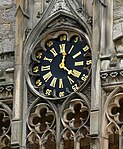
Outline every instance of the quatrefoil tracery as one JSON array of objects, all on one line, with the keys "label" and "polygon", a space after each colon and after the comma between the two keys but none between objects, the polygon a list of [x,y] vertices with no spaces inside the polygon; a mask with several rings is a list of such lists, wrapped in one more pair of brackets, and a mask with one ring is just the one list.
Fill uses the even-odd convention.
[{"label": "quatrefoil tracery", "polygon": [[41,133],[47,129],[52,127],[53,123],[54,125],[55,117],[53,111],[50,109],[48,105],[41,103],[43,104],[38,104],[35,108],[34,112],[32,113],[31,114],[29,118],[29,124],[32,130],[33,128],[36,132]]},{"label": "quatrefoil tracery", "polygon": [[108,114],[107,112],[108,117],[112,119],[118,124],[123,124],[123,98],[121,94],[118,95],[113,97],[112,100],[109,105],[108,110]]},{"label": "quatrefoil tracery", "polygon": [[10,118],[4,110],[0,110],[0,136],[1,136],[6,133],[9,129],[10,125]]},{"label": "quatrefoil tracery", "polygon": [[63,117],[63,121],[64,125],[67,125],[72,128],[77,129],[86,123],[89,118],[89,110],[87,106],[87,105],[84,104],[81,100],[77,99],[73,100],[72,100],[68,109],[64,110]]}]

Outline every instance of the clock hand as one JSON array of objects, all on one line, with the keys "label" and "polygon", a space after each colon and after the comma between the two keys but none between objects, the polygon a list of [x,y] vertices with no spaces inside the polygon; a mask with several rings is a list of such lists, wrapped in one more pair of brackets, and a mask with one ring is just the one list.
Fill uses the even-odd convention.
[{"label": "clock hand", "polygon": [[62,56],[63,54],[62,61],[59,65],[60,68],[65,70],[69,73],[67,74],[72,74],[72,70],[69,70],[65,65],[65,57],[67,54],[68,53],[64,52],[63,51]]},{"label": "clock hand", "polygon": [[66,67],[64,63],[60,63],[59,67],[62,69],[66,70],[68,73],[69,74],[73,73],[72,72],[72,70],[70,70]]},{"label": "clock hand", "polygon": [[72,70],[70,70],[66,67],[65,66],[62,68],[68,72],[68,74],[71,74],[72,72]]},{"label": "clock hand", "polygon": [[62,54],[63,58],[62,56],[62,61],[59,65],[59,66],[61,69],[64,68],[65,64],[65,57],[67,54],[68,53],[64,52]]}]

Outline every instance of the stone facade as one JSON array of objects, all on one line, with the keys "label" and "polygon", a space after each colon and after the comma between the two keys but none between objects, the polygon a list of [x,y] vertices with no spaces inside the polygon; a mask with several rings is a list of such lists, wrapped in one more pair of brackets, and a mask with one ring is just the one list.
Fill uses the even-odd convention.
[{"label": "stone facade", "polygon": [[[51,148],[56,149],[121,149],[123,148],[123,97],[123,0],[15,0],[0,0],[0,149],[47,149]],[[32,65],[32,60],[36,61],[34,50],[36,48],[45,44],[50,38],[57,37],[65,32],[67,35],[72,37],[72,33],[79,35],[83,34],[88,40],[91,48],[92,62],[91,73],[88,78],[86,83],[74,92],[60,99],[56,98],[54,92],[54,99],[52,99],[41,92],[43,87],[41,88],[36,88],[32,70],[30,73],[30,65]],[[38,83],[39,87],[41,85],[39,81]]]}]

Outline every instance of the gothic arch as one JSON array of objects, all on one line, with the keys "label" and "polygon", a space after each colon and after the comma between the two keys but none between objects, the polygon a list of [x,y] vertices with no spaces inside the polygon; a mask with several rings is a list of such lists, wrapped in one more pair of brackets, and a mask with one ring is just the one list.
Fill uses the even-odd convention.
[{"label": "gothic arch", "polygon": [[[75,146],[89,148],[90,144],[89,133],[89,127],[90,107],[90,103],[86,96],[82,94],[80,94],[74,93],[63,102],[61,102],[61,106],[60,111],[58,107],[59,105],[60,107],[59,103],[58,105],[53,104],[52,101],[47,101],[40,98],[38,98],[33,102],[28,111],[27,118],[28,133],[26,139],[27,148],[32,149],[41,146],[46,149],[48,149],[48,147],[52,142],[54,147],[54,149],[57,147],[55,146],[62,148],[60,147],[68,148],[69,143],[69,147],[73,148]],[[45,124],[47,124],[47,127],[45,127]],[[85,143],[83,145],[83,139]],[[78,118],[76,117],[78,114]]]},{"label": "gothic arch", "polygon": [[10,109],[7,105],[0,102],[0,147],[2,148],[6,148],[11,149],[11,141],[10,143],[11,137],[11,125],[12,117],[12,113]]},{"label": "gothic arch", "polygon": [[123,116],[122,117],[123,103],[122,105],[123,97],[123,92],[122,94],[123,89],[122,86],[120,86],[116,88],[111,92],[106,101],[104,107],[105,112],[103,114],[103,121],[102,128],[103,132],[102,133],[102,137],[106,138],[104,142],[104,143],[107,147],[111,148],[112,145],[112,148],[119,149],[121,147],[121,143],[122,141],[120,137],[123,134],[122,129],[123,125],[121,124],[123,124],[122,120]]},{"label": "gothic arch", "polygon": [[40,20],[36,25],[31,31],[26,40],[24,44],[24,50],[26,54],[26,49],[28,49],[31,44],[32,44],[34,40],[35,42],[35,38],[36,40],[44,29],[45,30],[49,24],[61,16],[66,16],[64,17],[69,18],[74,21],[77,20],[78,24],[79,24],[84,27],[82,28],[85,29],[87,34],[91,40],[92,34],[92,32],[90,24],[88,23],[88,19],[83,16],[85,15],[78,15],[73,7],[76,7],[71,5],[71,1],[69,2],[68,2],[71,9],[71,12],[66,11],[61,9],[52,14],[50,14],[50,10],[51,12],[54,4],[55,5],[53,1],[51,1],[51,3],[49,7],[48,7],[46,12],[45,12]]},{"label": "gothic arch", "polygon": [[[86,95],[82,94],[81,91],[82,87],[79,91],[69,95],[56,102],[55,100],[50,100],[41,96],[31,87],[29,79],[27,74],[28,70],[27,66],[29,58],[27,57],[30,55],[31,49],[33,49],[38,42],[50,33],[60,30],[69,31],[67,30],[73,31],[79,34],[83,34],[86,36],[91,48],[91,43],[92,31],[89,23],[88,22],[87,14],[82,14],[76,12],[74,3],[71,5],[71,1],[67,1],[65,10],[61,5],[59,10],[57,7],[55,9],[55,5],[56,5],[52,0],[47,9],[40,19],[40,20],[27,36],[24,42],[24,49],[23,53],[24,59],[23,63],[26,79],[28,83],[29,88],[26,90],[31,90],[31,94],[35,96],[31,104],[28,108],[25,114],[28,131],[26,135],[26,140],[25,144],[27,144],[27,148],[31,149],[40,147],[48,149],[48,141],[53,143],[55,148],[59,148],[61,145],[67,148],[65,139],[67,139],[71,146],[71,147],[76,146],[76,142],[77,140],[79,146],[84,147],[88,149],[90,145],[89,141],[89,137],[90,129],[89,131],[90,106],[90,102]],[[72,132],[74,139],[71,144],[71,138],[67,137]],[[73,122],[75,112],[78,118]],[[72,119],[67,121],[67,114]],[[73,111],[69,111],[70,107],[72,107]],[[50,115],[50,121],[46,118]],[[86,144],[82,144],[84,138]],[[29,99],[27,95],[27,104]],[[66,1],[62,0],[63,4]],[[72,117],[69,115],[73,115]],[[68,113],[65,112],[68,111]],[[76,141],[75,140],[76,136]]]}]

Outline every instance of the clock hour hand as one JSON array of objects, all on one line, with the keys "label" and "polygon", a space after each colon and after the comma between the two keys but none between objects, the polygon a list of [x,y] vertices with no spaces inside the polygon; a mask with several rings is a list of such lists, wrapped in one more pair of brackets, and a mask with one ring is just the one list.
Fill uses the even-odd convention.
[{"label": "clock hour hand", "polygon": [[60,68],[65,70],[69,73],[67,74],[70,74],[72,73],[72,70],[69,70],[65,65],[65,56],[67,55],[65,51],[64,53],[63,51],[62,56],[63,54],[62,61],[59,65]]}]

